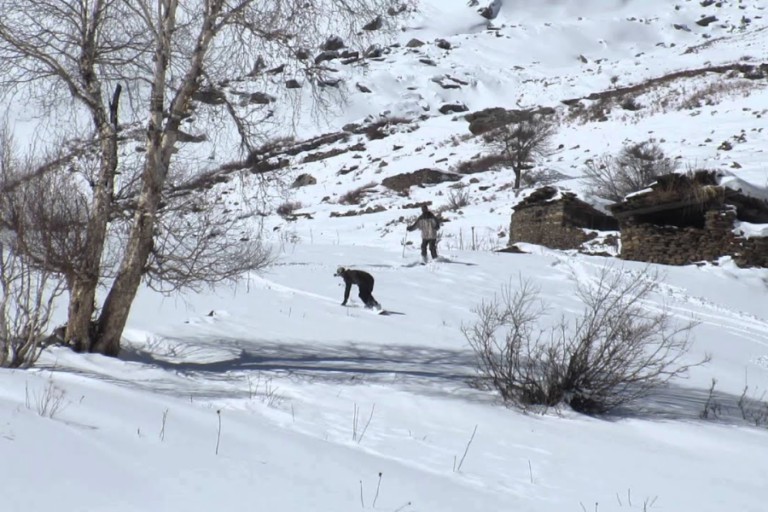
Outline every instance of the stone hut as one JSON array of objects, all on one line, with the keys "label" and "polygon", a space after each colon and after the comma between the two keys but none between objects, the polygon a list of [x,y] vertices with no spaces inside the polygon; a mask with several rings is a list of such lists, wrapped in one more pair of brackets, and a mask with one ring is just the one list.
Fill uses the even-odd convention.
[{"label": "stone hut", "polygon": [[768,223],[768,193],[737,178],[729,172],[704,170],[688,174],[673,174],[662,176],[648,188],[627,197],[622,202],[607,206],[620,223],[622,259],[674,265],[683,265],[704,260],[711,261],[723,256],[731,256],[738,265],[744,267],[768,267],[768,225],[759,226]]},{"label": "stone hut", "polygon": [[615,219],[581,200],[573,192],[567,192],[552,186],[546,186],[536,190],[524,198],[519,204],[514,207],[510,227],[509,245],[519,242],[537,244],[556,249],[577,249],[584,243],[596,237],[595,231],[618,231],[618,224]]}]

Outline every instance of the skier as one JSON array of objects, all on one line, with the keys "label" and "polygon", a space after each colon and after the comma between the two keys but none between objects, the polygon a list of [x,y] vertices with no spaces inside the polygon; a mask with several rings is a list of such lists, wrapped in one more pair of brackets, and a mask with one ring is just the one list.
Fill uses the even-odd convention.
[{"label": "skier", "polygon": [[381,310],[381,305],[372,297],[372,292],[374,285],[374,280],[373,276],[366,272],[358,270],[347,269],[339,266],[334,276],[343,278],[345,285],[344,300],[341,305],[345,307],[348,300],[352,285],[357,285],[359,290],[359,297],[363,302],[366,308]]},{"label": "skier", "polygon": [[429,247],[433,261],[438,257],[436,248],[437,240],[437,232],[440,227],[440,223],[436,216],[429,210],[426,204],[422,204],[422,213],[412,225],[407,227],[407,231],[412,231],[419,229],[422,235],[421,254],[423,263],[427,263],[427,248]]}]

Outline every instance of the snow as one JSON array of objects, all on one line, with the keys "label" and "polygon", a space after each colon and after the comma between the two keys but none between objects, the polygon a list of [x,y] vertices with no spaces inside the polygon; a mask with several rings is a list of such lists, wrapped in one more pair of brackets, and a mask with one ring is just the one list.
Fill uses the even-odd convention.
[{"label": "snow", "polygon": [[734,226],[733,232],[736,234],[745,238],[762,237],[768,237],[768,224],[758,224],[741,221],[737,221]]},{"label": "snow", "polygon": [[[678,70],[744,61],[762,62],[768,54],[768,35],[758,2],[703,7],[697,2],[638,1],[505,1],[491,31],[465,0],[428,0],[396,38],[402,45],[415,36],[428,44],[416,50],[401,47],[366,68],[340,66],[340,75],[351,85],[347,102],[321,120],[299,115],[298,136],[315,135],[383,113],[431,116],[378,141],[355,135],[335,148],[363,142],[367,149],[307,164],[297,154],[290,172],[312,174],[319,182],[291,194],[313,218],[289,222],[273,214],[263,221],[280,258],[273,266],[235,286],[165,297],[143,287],[132,309],[121,358],[113,359],[50,348],[33,371],[0,371],[0,482],[4,483],[3,511],[199,511],[239,509],[432,512],[490,510],[552,512],[570,510],[764,511],[767,498],[768,431],[742,419],[737,403],[747,383],[747,397],[759,398],[768,385],[768,317],[765,309],[768,269],[740,269],[728,258],[703,266],[658,267],[665,280],[646,308],[669,307],[679,321],[699,320],[688,362],[712,354],[712,361],[629,411],[606,418],[588,418],[566,409],[528,414],[501,406],[493,392],[472,388],[474,358],[460,329],[474,319],[473,307],[522,277],[532,280],[550,306],[551,320],[581,311],[569,275],[591,280],[604,265],[635,279],[647,265],[518,244],[527,254],[499,254],[488,250],[506,245],[511,209],[523,196],[509,188],[510,172],[493,171],[462,178],[471,204],[445,214],[440,261],[418,266],[418,239],[403,250],[405,220],[419,212],[405,205],[430,200],[434,209],[447,205],[451,183],[415,188],[404,198],[378,185],[359,206],[336,204],[338,196],[358,186],[422,168],[448,169],[485,151],[460,116],[435,114],[442,103],[464,102],[469,108],[554,106],[565,117],[561,100],[611,88],[614,75],[622,87]],[[638,98],[649,107],[633,113],[615,108],[604,122],[572,122],[561,116],[554,146],[564,146],[541,164],[565,176],[553,183],[601,206],[580,178],[584,162],[598,154],[616,152],[627,142],[654,138],[668,155],[701,168],[731,169],[723,184],[759,195],[768,180],[765,164],[768,131],[764,130],[768,92],[760,79],[718,94],[712,104],[680,109],[678,104],[724,77],[719,75],[680,80]],[[402,315],[380,316],[363,310],[354,294],[349,308],[340,307],[344,288],[333,273],[339,265],[369,271],[377,279],[373,294],[384,308]],[[257,178],[247,175],[219,186],[223,206],[235,210]],[[51,385],[65,392],[62,409],[50,418],[39,414],[39,403]],[[724,412],[720,419],[701,419],[712,377]],[[329,214],[379,205],[388,209],[376,214],[332,219]],[[202,145],[181,152],[229,159],[231,153]],[[432,80],[448,74],[470,84],[446,90]],[[18,136],[31,139],[30,117],[16,112]],[[694,23],[703,14],[716,14],[721,21],[704,28]],[[765,227],[739,223],[746,237],[764,233]],[[446,52],[431,44],[435,38],[446,38],[455,48]],[[358,81],[371,87],[372,95],[352,90]],[[342,177],[336,172],[354,165],[359,169]],[[718,149],[723,140],[733,141],[732,151]],[[741,16],[753,18],[742,31]],[[436,66],[419,63],[427,56]]]}]

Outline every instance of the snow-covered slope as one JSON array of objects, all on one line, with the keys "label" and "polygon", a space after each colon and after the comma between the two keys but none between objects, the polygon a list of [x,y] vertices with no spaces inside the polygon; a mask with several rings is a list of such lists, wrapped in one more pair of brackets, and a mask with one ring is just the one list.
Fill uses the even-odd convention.
[{"label": "snow-covered slope", "polygon": [[[768,386],[768,270],[738,269],[730,263],[662,269],[666,280],[647,307],[666,304],[679,320],[698,318],[690,362],[712,353],[712,362],[625,414],[596,420],[566,410],[527,415],[501,406],[492,393],[472,388],[473,356],[461,332],[477,304],[522,277],[534,281],[555,317],[580,311],[569,275],[589,280],[607,263],[632,278],[643,265],[525,246],[531,254],[498,254],[487,250],[505,244],[511,208],[519,199],[509,187],[510,173],[498,170],[460,177],[470,204],[447,213],[440,249],[445,259],[422,268],[413,245],[403,246],[405,221],[418,211],[407,206],[430,200],[436,209],[449,203],[452,183],[412,188],[407,198],[381,185],[384,178],[425,168],[448,171],[485,150],[460,114],[439,115],[444,104],[465,104],[469,109],[554,107],[558,121],[557,151],[546,163],[560,186],[583,192],[582,166],[590,158],[652,137],[682,164],[728,169],[752,187],[766,186],[766,81],[714,73],[686,76],[638,91],[635,99],[646,108],[631,112],[614,105],[603,121],[576,114],[561,101],[637,84],[678,71],[739,63],[763,64],[768,57],[768,34],[762,2],[624,1],[506,1],[491,30],[466,0],[423,0],[384,59],[338,68],[349,89],[348,102],[321,123],[308,116],[299,121],[298,136],[309,137],[383,115],[411,118],[380,140],[351,132],[344,140],[289,156],[291,177],[309,172],[318,183],[292,190],[286,200],[301,202],[295,221],[272,214],[264,224],[281,258],[261,276],[252,276],[237,287],[167,298],[142,289],[131,313],[124,352],[118,360],[54,349],[45,352],[38,369],[0,372],[0,480],[3,484],[2,510],[159,511],[259,508],[282,511],[375,509],[401,512],[495,510],[558,512],[572,510],[763,511],[768,500],[768,431],[743,419],[737,401],[748,383],[747,398],[759,398]],[[333,274],[338,265],[365,269],[376,277],[375,297],[395,315],[376,316],[358,307],[341,308],[343,289]],[[222,206],[236,210],[256,177],[248,174],[218,186]],[[712,378],[716,378],[721,418],[701,420]],[[343,193],[373,183],[359,205],[337,204]],[[330,216],[378,206],[384,211],[347,217]],[[304,164],[306,156],[333,150],[340,154]],[[52,413],[43,407],[58,395],[62,408]],[[705,14],[719,19],[705,27],[694,23]],[[450,42],[449,50],[436,46],[436,38]],[[426,44],[407,48],[414,37]],[[211,152],[204,144],[191,151]],[[598,100],[582,100],[585,109]]]}]

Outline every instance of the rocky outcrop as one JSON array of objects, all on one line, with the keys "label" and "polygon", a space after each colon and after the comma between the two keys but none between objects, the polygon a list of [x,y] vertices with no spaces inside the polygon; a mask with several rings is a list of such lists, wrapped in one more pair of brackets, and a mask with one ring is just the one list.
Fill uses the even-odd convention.
[{"label": "rocky outcrop", "polygon": [[297,177],[291,186],[291,188],[299,188],[307,186],[314,185],[317,183],[317,179],[311,175],[307,173],[303,173]]},{"label": "rocky outcrop", "polygon": [[555,110],[550,107],[542,107],[534,109],[514,110],[508,110],[501,107],[494,107],[466,114],[465,118],[469,123],[469,129],[472,134],[479,135],[512,123],[518,123],[532,120],[536,115],[546,116],[554,114]]},{"label": "rocky outcrop", "polygon": [[438,170],[425,168],[409,173],[404,173],[386,178],[382,181],[382,185],[392,190],[400,192],[407,190],[413,186],[420,186],[437,184],[447,182],[457,181],[461,179],[461,176],[454,174]]}]

